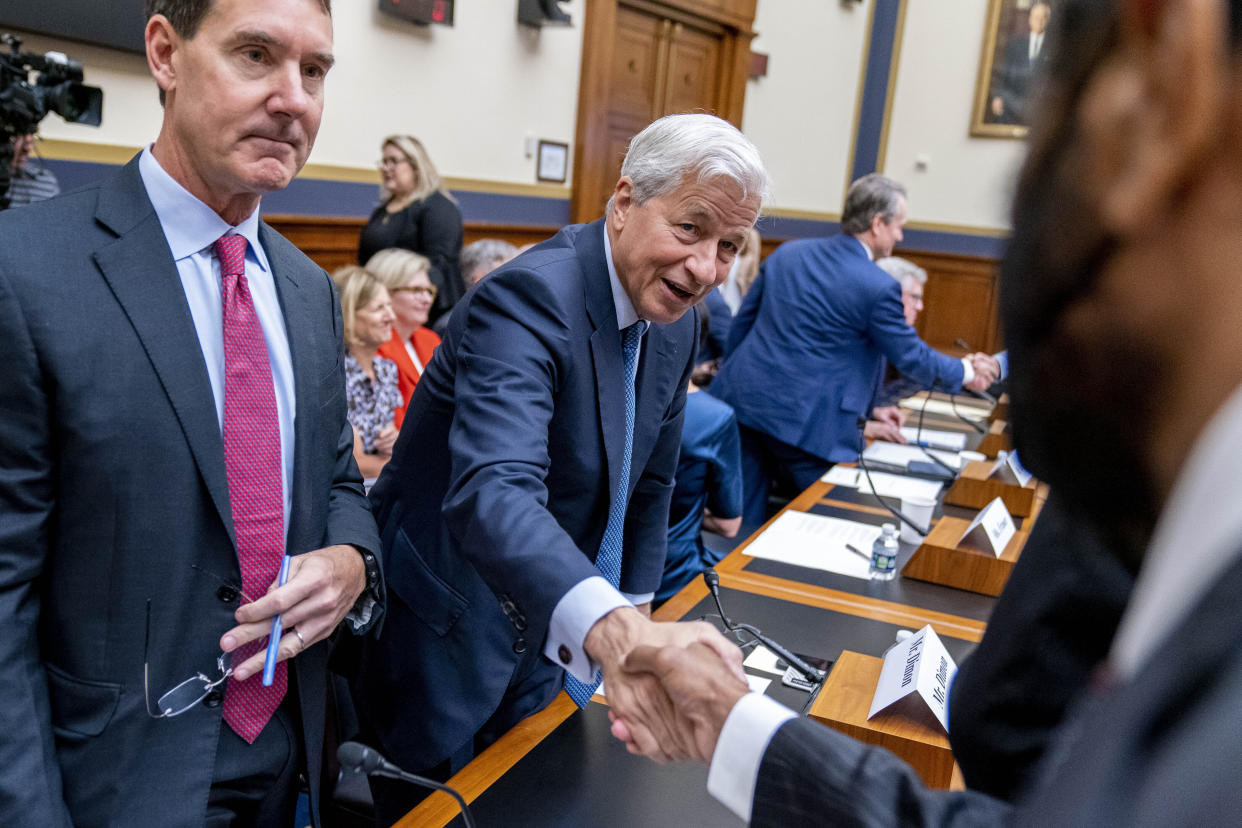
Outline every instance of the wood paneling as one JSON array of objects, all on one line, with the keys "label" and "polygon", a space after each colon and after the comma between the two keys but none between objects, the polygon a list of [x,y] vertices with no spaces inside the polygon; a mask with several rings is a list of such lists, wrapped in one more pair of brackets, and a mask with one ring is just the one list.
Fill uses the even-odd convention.
[{"label": "wood paneling", "polygon": [[[975,348],[991,353],[1003,348],[997,323],[997,263],[992,259],[951,254],[903,250],[898,253],[927,270],[930,278],[925,290],[925,308],[915,326],[924,341],[941,351],[956,354],[963,352],[953,341],[959,337]],[[342,265],[355,263],[358,239],[366,219],[307,216],[273,215],[264,219],[328,272]],[[541,241],[555,234],[560,228],[551,226],[504,225],[481,222],[466,222],[464,236],[465,244],[483,238],[499,238],[520,246]],[[762,241],[764,258],[781,243],[784,239],[766,238]],[[622,153],[628,135],[618,143]]]},{"label": "wood paneling", "polygon": [[573,221],[587,221],[599,216],[618,179],[621,164],[628,141],[649,122],[666,114],[690,111],[709,111],[739,125],[742,118],[755,0],[596,0],[586,6],[571,205]]},{"label": "wood paneling", "polygon": [[[335,218],[312,216],[271,215],[263,217],[265,221],[287,238],[311,259],[329,272],[343,265],[356,263],[359,236],[366,220],[362,218]],[[464,226],[464,243],[468,244],[479,239],[494,238],[507,241],[519,247],[540,242],[554,235],[561,228],[552,226],[518,225],[502,225],[480,222],[467,222]]]}]

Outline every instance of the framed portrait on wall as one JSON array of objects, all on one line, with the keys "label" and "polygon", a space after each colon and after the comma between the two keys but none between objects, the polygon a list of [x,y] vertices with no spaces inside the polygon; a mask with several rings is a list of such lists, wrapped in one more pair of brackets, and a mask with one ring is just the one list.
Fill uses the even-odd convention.
[{"label": "framed portrait on wall", "polygon": [[969,134],[981,137],[1022,138],[1026,137],[1031,105],[1035,98],[1035,86],[1042,77],[1047,55],[1046,49],[1054,3],[1043,0],[989,0],[989,4]]}]

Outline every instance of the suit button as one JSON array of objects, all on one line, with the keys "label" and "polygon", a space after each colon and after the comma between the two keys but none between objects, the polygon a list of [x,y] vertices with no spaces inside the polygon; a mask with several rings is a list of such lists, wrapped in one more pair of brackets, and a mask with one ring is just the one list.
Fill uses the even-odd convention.
[{"label": "suit button", "polygon": [[524,638],[518,638],[513,645],[513,650],[515,653],[520,655],[526,652],[527,647]]},{"label": "suit button", "polygon": [[235,603],[239,597],[239,593],[237,589],[228,585],[222,585],[217,591],[217,596],[220,601],[229,604]]},{"label": "suit button", "polygon": [[568,647],[562,644],[558,649],[557,655],[562,664],[566,665],[570,664],[572,657],[571,653]]},{"label": "suit button", "polygon": [[216,690],[211,690],[204,698],[202,702],[206,707],[212,708],[219,707],[223,700],[223,692]]}]

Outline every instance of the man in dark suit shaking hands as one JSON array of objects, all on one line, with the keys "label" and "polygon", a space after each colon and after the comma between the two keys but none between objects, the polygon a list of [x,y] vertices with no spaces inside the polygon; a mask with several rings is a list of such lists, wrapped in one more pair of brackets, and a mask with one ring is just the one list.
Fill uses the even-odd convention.
[{"label": "man in dark suit shaking hands", "polygon": [[842,211],[840,235],[787,242],[768,257],[731,326],[727,358],[710,392],[734,407],[741,430],[744,498],[743,524],[756,527],[765,520],[768,492],[774,481],[799,492],[817,480],[833,463],[856,460],[860,449],[860,422],[876,416],[899,428],[903,417],[895,407],[872,410],[871,401],[881,379],[884,359],[923,385],[951,391],[987,389],[998,373],[993,359],[979,353],[961,361],[937,352],[921,340],[905,318],[900,286],[873,262],[889,255],[901,240],[907,214],[906,191],[900,183],[874,173],[851,184]]},{"label": "man in dark suit shaking hands", "polygon": [[[378,540],[351,454],[352,432],[346,420],[340,311],[328,276],[258,219],[260,196],[286,186],[307,159],[320,123],[325,75],[332,64],[332,24],[327,0],[149,0],[146,53],[165,109],[158,138],[109,180],[0,218],[0,513],[0,732],[0,823],[39,825],[290,825],[301,773],[311,784],[313,814],[317,817],[328,638],[344,619],[357,631],[379,616]],[[270,685],[262,683],[266,640],[277,612],[285,625]],[[291,556],[286,585],[274,587],[285,554]]]},{"label": "man in dark suit shaking hands", "polygon": [[[698,301],[722,282],[757,216],[768,179],[754,146],[727,122],[709,115],[673,115],[652,123],[632,140],[604,220],[571,227],[490,274],[456,308],[446,335],[417,388],[392,458],[372,492],[392,600],[379,642],[368,642],[353,690],[365,730],[401,765],[446,775],[525,716],[545,707],[563,687],[584,707],[603,671],[611,711],[631,722],[641,742],[657,753],[666,735],[649,709],[653,684],[629,681],[616,666],[632,645],[645,641],[706,641],[740,670],[740,651],[707,625],[656,624],[648,619],[648,604],[661,579],[687,383],[695,358]],[[399,817],[420,794],[371,782],[381,822]]]},{"label": "man in dark suit shaking hands", "polygon": [[[744,710],[756,702],[709,654],[639,652],[633,660],[661,672],[705,759],[746,753],[730,736],[745,735],[756,762],[734,779],[733,806],[758,825],[788,825],[809,814],[825,824],[1131,826],[1236,824],[1241,807],[1242,659],[1236,644],[1242,634],[1242,472],[1242,295],[1233,248],[1242,252],[1242,171],[1236,150],[1242,131],[1242,4],[1220,0],[1068,0],[1059,7],[1065,36],[1052,48],[1048,110],[1037,114],[1014,208],[1014,236],[1002,268],[1002,319],[1010,353],[1013,432],[1025,465],[1050,484],[1067,509],[1140,570],[1108,653],[1044,753],[1042,766],[1014,808],[974,792],[927,791],[896,758],[804,719],[778,715],[756,723]],[[720,685],[686,668],[704,662]]]}]

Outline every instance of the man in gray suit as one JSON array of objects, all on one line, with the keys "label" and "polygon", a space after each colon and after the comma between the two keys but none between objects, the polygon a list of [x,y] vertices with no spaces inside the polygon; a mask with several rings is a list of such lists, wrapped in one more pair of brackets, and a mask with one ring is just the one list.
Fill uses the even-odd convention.
[{"label": "man in gray suit", "polygon": [[[0,572],[0,825],[289,825],[302,772],[310,782],[312,815],[317,817],[329,637],[346,617],[357,632],[379,617],[378,539],[354,461],[344,398],[342,323],[331,281],[324,272],[258,219],[260,195],[284,187],[305,162],[320,123],[325,75],[332,62],[332,25],[327,0],[150,0],[145,34],[148,60],[165,106],[162,127],[154,142],[106,182],[0,216]],[[265,641],[277,612],[285,625],[270,686],[261,683]],[[283,554],[291,555],[286,585],[274,588]]]},{"label": "man in gray suit", "polygon": [[1232,250],[1242,246],[1242,177],[1236,151],[1242,128],[1242,4],[1219,0],[1153,0],[1143,3],[1070,0],[1062,7],[1064,39],[1051,59],[1052,110],[1035,120],[1031,153],[1020,181],[1014,217],[1015,235],[1003,267],[1002,311],[1010,351],[1015,439],[1026,465],[1052,485],[1073,517],[1099,531],[1109,547],[1142,568],[1107,656],[1053,738],[1035,781],[1013,807],[979,793],[927,791],[902,762],[747,694],[706,652],[669,649],[636,651],[627,666],[659,673],[681,719],[686,753],[713,762],[708,785],[755,824],[794,824],[800,816],[824,824],[1236,825],[1241,808],[1242,662],[1236,643],[1242,633],[1242,471],[1242,306]]}]

